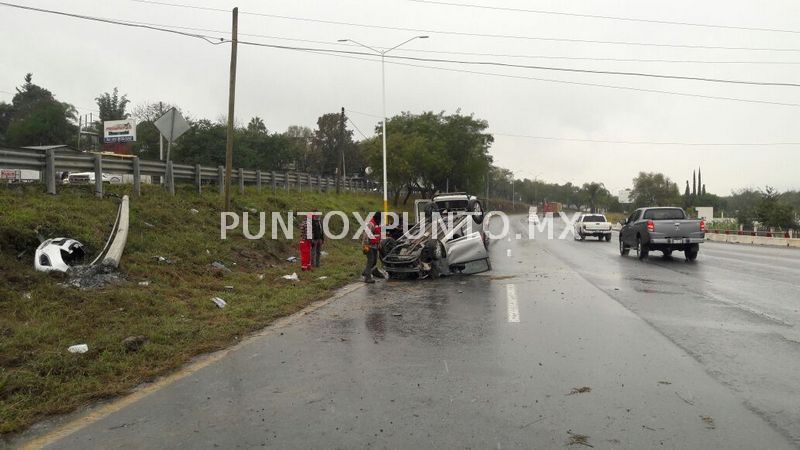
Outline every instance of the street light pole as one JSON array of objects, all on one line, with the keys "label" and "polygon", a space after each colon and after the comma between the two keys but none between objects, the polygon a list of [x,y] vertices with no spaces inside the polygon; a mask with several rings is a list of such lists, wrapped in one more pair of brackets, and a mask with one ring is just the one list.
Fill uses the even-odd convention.
[{"label": "street light pole", "polygon": [[430,36],[415,36],[400,43],[388,49],[381,51],[351,39],[339,39],[338,42],[351,42],[361,46],[381,56],[382,102],[383,115],[382,130],[382,154],[383,176],[383,200],[384,224],[388,213],[388,192],[387,169],[387,137],[386,124],[387,120],[386,115],[386,94],[385,71],[385,55],[391,51],[398,48],[403,45],[416,39],[426,39]]}]

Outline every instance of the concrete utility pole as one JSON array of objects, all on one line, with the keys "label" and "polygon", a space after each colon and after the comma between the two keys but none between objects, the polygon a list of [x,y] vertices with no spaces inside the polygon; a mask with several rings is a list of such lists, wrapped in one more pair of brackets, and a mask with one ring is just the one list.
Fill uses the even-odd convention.
[{"label": "concrete utility pole", "polygon": [[336,188],[336,193],[339,194],[341,186],[343,181],[344,173],[344,130],[345,110],[342,106],[341,111],[339,129],[339,133],[338,146],[339,154],[337,167]]},{"label": "concrete utility pole", "polygon": [[232,160],[234,132],[235,98],[236,82],[237,53],[238,35],[238,7],[234,7],[232,13],[232,29],[229,92],[228,118],[227,129],[226,152],[225,194],[225,211],[230,211],[231,184],[232,172]]}]

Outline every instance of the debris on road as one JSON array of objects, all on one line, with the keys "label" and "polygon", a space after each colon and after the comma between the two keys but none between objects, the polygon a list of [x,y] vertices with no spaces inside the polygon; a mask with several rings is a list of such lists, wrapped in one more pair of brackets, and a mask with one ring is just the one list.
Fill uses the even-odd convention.
[{"label": "debris on road", "polygon": [[663,385],[671,385],[672,383],[668,381],[658,381],[658,384]]},{"label": "debris on road", "polygon": [[402,313],[396,312],[391,314],[393,315],[391,316],[397,317],[401,317],[402,315]]},{"label": "debris on road", "polygon": [[678,392],[675,392],[675,395],[690,406],[694,406],[694,402],[681,396]]},{"label": "debris on road", "polygon": [[225,266],[222,262],[216,261],[211,262],[211,267],[215,269],[230,272],[231,270]]},{"label": "debris on road", "polygon": [[122,345],[126,352],[135,352],[141,349],[147,340],[146,336],[141,335],[137,336],[130,336],[126,338],[122,341]]},{"label": "debris on road", "polygon": [[88,352],[89,349],[87,344],[76,344],[78,345],[73,345],[67,348],[68,352],[80,354]]},{"label": "debris on road", "polygon": [[706,429],[715,429],[716,427],[713,418],[710,416],[700,416],[702,421],[705,425]]},{"label": "debris on road", "polygon": [[577,445],[581,445],[593,448],[593,445],[589,444],[588,439],[589,441],[589,436],[574,433],[570,430],[568,430],[567,433],[569,435],[569,439],[567,443],[568,446]]},{"label": "debris on road", "polygon": [[591,388],[589,387],[584,386],[584,387],[577,388],[573,388],[567,395],[572,395],[591,392]]},{"label": "debris on road", "polygon": [[222,299],[218,297],[214,297],[210,300],[219,308],[222,309],[226,307],[227,303]]},{"label": "debris on road", "polygon": [[299,281],[299,278],[295,271],[290,275],[284,275],[282,278],[286,280],[293,281]]}]

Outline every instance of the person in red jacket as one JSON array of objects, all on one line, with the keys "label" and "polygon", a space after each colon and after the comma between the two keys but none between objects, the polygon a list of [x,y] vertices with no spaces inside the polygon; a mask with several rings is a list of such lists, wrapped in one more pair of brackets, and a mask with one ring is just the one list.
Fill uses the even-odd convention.
[{"label": "person in red jacket", "polygon": [[373,272],[376,266],[378,257],[378,248],[381,237],[381,212],[374,212],[370,220],[367,224],[367,228],[362,237],[362,242],[366,259],[366,266],[362,274],[364,278],[364,283],[375,283],[373,276]]},{"label": "person in red jacket", "polygon": [[309,236],[309,232],[311,227],[312,215],[310,213],[305,217],[300,219],[299,229],[300,227],[300,236],[299,249],[301,264],[301,270],[306,271],[311,270],[312,266],[311,252],[312,248],[312,240]]}]

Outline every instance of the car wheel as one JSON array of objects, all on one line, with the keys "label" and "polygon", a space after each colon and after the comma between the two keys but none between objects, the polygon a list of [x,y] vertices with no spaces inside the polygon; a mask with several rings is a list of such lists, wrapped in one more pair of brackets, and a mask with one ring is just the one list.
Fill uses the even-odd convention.
[{"label": "car wheel", "polygon": [[581,241],[585,240],[585,235],[581,233],[579,233],[579,237]]},{"label": "car wheel", "polygon": [[697,258],[699,251],[699,246],[696,244],[694,244],[684,252],[685,256],[688,261],[695,261]]},{"label": "car wheel", "polygon": [[605,237],[606,242],[610,242],[611,240],[611,236],[612,238],[611,234],[606,234]]},{"label": "car wheel", "polygon": [[665,250],[663,250],[663,253],[664,257],[671,257],[673,250],[669,249]]},{"label": "car wheel", "polygon": [[621,237],[620,236],[619,243],[619,247],[620,255],[622,256],[626,256],[630,253],[630,248],[625,245]]},{"label": "car wheel", "polygon": [[640,236],[637,236],[637,256],[639,260],[643,260],[647,258],[649,253],[649,249],[646,244],[644,244]]}]

